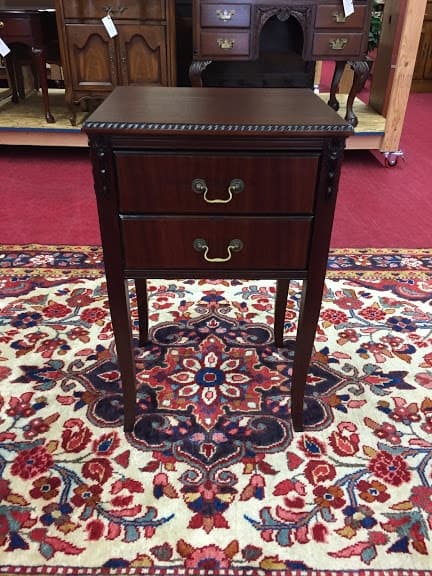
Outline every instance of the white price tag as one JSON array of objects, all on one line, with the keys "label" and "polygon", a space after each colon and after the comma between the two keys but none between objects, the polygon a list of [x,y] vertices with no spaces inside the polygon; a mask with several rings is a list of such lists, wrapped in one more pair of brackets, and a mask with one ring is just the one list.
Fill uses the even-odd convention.
[{"label": "white price tag", "polygon": [[6,56],[10,53],[10,49],[2,39],[0,37],[0,56],[4,57]]},{"label": "white price tag", "polygon": [[106,29],[111,39],[118,35],[118,32],[116,27],[110,15],[108,13],[108,15],[103,18],[102,17],[102,22]]},{"label": "white price tag", "polygon": [[353,14],[354,12],[354,7],[353,0],[343,0],[343,2],[345,17],[347,17]]}]

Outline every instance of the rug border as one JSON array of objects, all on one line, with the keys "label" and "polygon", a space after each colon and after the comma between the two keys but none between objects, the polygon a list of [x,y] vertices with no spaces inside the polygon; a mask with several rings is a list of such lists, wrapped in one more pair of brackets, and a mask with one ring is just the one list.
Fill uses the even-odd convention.
[{"label": "rug border", "polygon": [[[328,264],[326,275],[327,279],[338,278],[344,278],[354,280],[360,276],[364,279],[369,280],[388,278],[396,278],[426,280],[432,278],[432,248],[330,248]],[[101,245],[55,245],[32,243],[30,244],[0,244],[0,272],[13,270],[14,274],[18,276],[29,275],[41,275],[77,277],[82,276],[98,277],[104,275],[103,254]],[[33,265],[15,266],[10,263],[2,264],[4,254],[29,251],[48,254],[68,252],[81,252],[83,256],[81,265],[77,264],[66,267],[46,264],[35,267]],[[397,266],[389,264],[388,260],[400,257]],[[369,262],[365,262],[365,257],[370,258]],[[380,257],[385,258],[379,263]]]}]

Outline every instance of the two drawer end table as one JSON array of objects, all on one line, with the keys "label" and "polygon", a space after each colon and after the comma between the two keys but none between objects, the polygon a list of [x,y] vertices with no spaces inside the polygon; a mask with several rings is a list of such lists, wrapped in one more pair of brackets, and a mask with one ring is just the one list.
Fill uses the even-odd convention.
[{"label": "two drawer end table", "polygon": [[136,400],[135,368],[127,281],[135,280],[138,309],[140,345],[145,345],[148,330],[146,279],[206,278],[273,279],[277,281],[274,328],[275,345],[282,347],[286,304],[290,279],[303,280],[291,386],[291,412],[295,431],[302,431],[304,390],[320,311],[339,176],[346,139],[353,128],[309,89],[117,87],[86,122],[83,128],[89,137],[104,257],[109,303],[124,396],[124,430],[131,431],[135,423]]}]

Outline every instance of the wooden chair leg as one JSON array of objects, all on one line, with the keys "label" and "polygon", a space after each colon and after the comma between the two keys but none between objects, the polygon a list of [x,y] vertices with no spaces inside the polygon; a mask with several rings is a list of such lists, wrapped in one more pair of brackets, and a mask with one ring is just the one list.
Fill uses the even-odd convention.
[{"label": "wooden chair leg", "polygon": [[277,282],[276,294],[275,309],[274,332],[274,339],[276,347],[283,347],[283,338],[286,308],[290,281],[286,279],[279,279]]},{"label": "wooden chair leg", "polygon": [[135,282],[137,305],[138,312],[139,330],[139,344],[142,348],[148,341],[148,313],[147,290],[146,279],[136,279]]}]

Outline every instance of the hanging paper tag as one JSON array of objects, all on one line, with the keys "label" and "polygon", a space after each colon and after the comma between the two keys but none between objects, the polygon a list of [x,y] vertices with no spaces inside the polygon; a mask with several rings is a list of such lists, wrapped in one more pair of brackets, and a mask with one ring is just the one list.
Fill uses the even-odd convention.
[{"label": "hanging paper tag", "polygon": [[353,0],[343,0],[343,2],[345,17],[347,17],[354,13],[354,7]]},{"label": "hanging paper tag", "polygon": [[118,35],[118,32],[116,27],[110,15],[108,13],[108,15],[103,18],[102,17],[102,22],[104,25],[111,39]]},{"label": "hanging paper tag", "polygon": [[6,56],[10,53],[10,49],[2,39],[0,37],[0,56],[4,57]]}]

